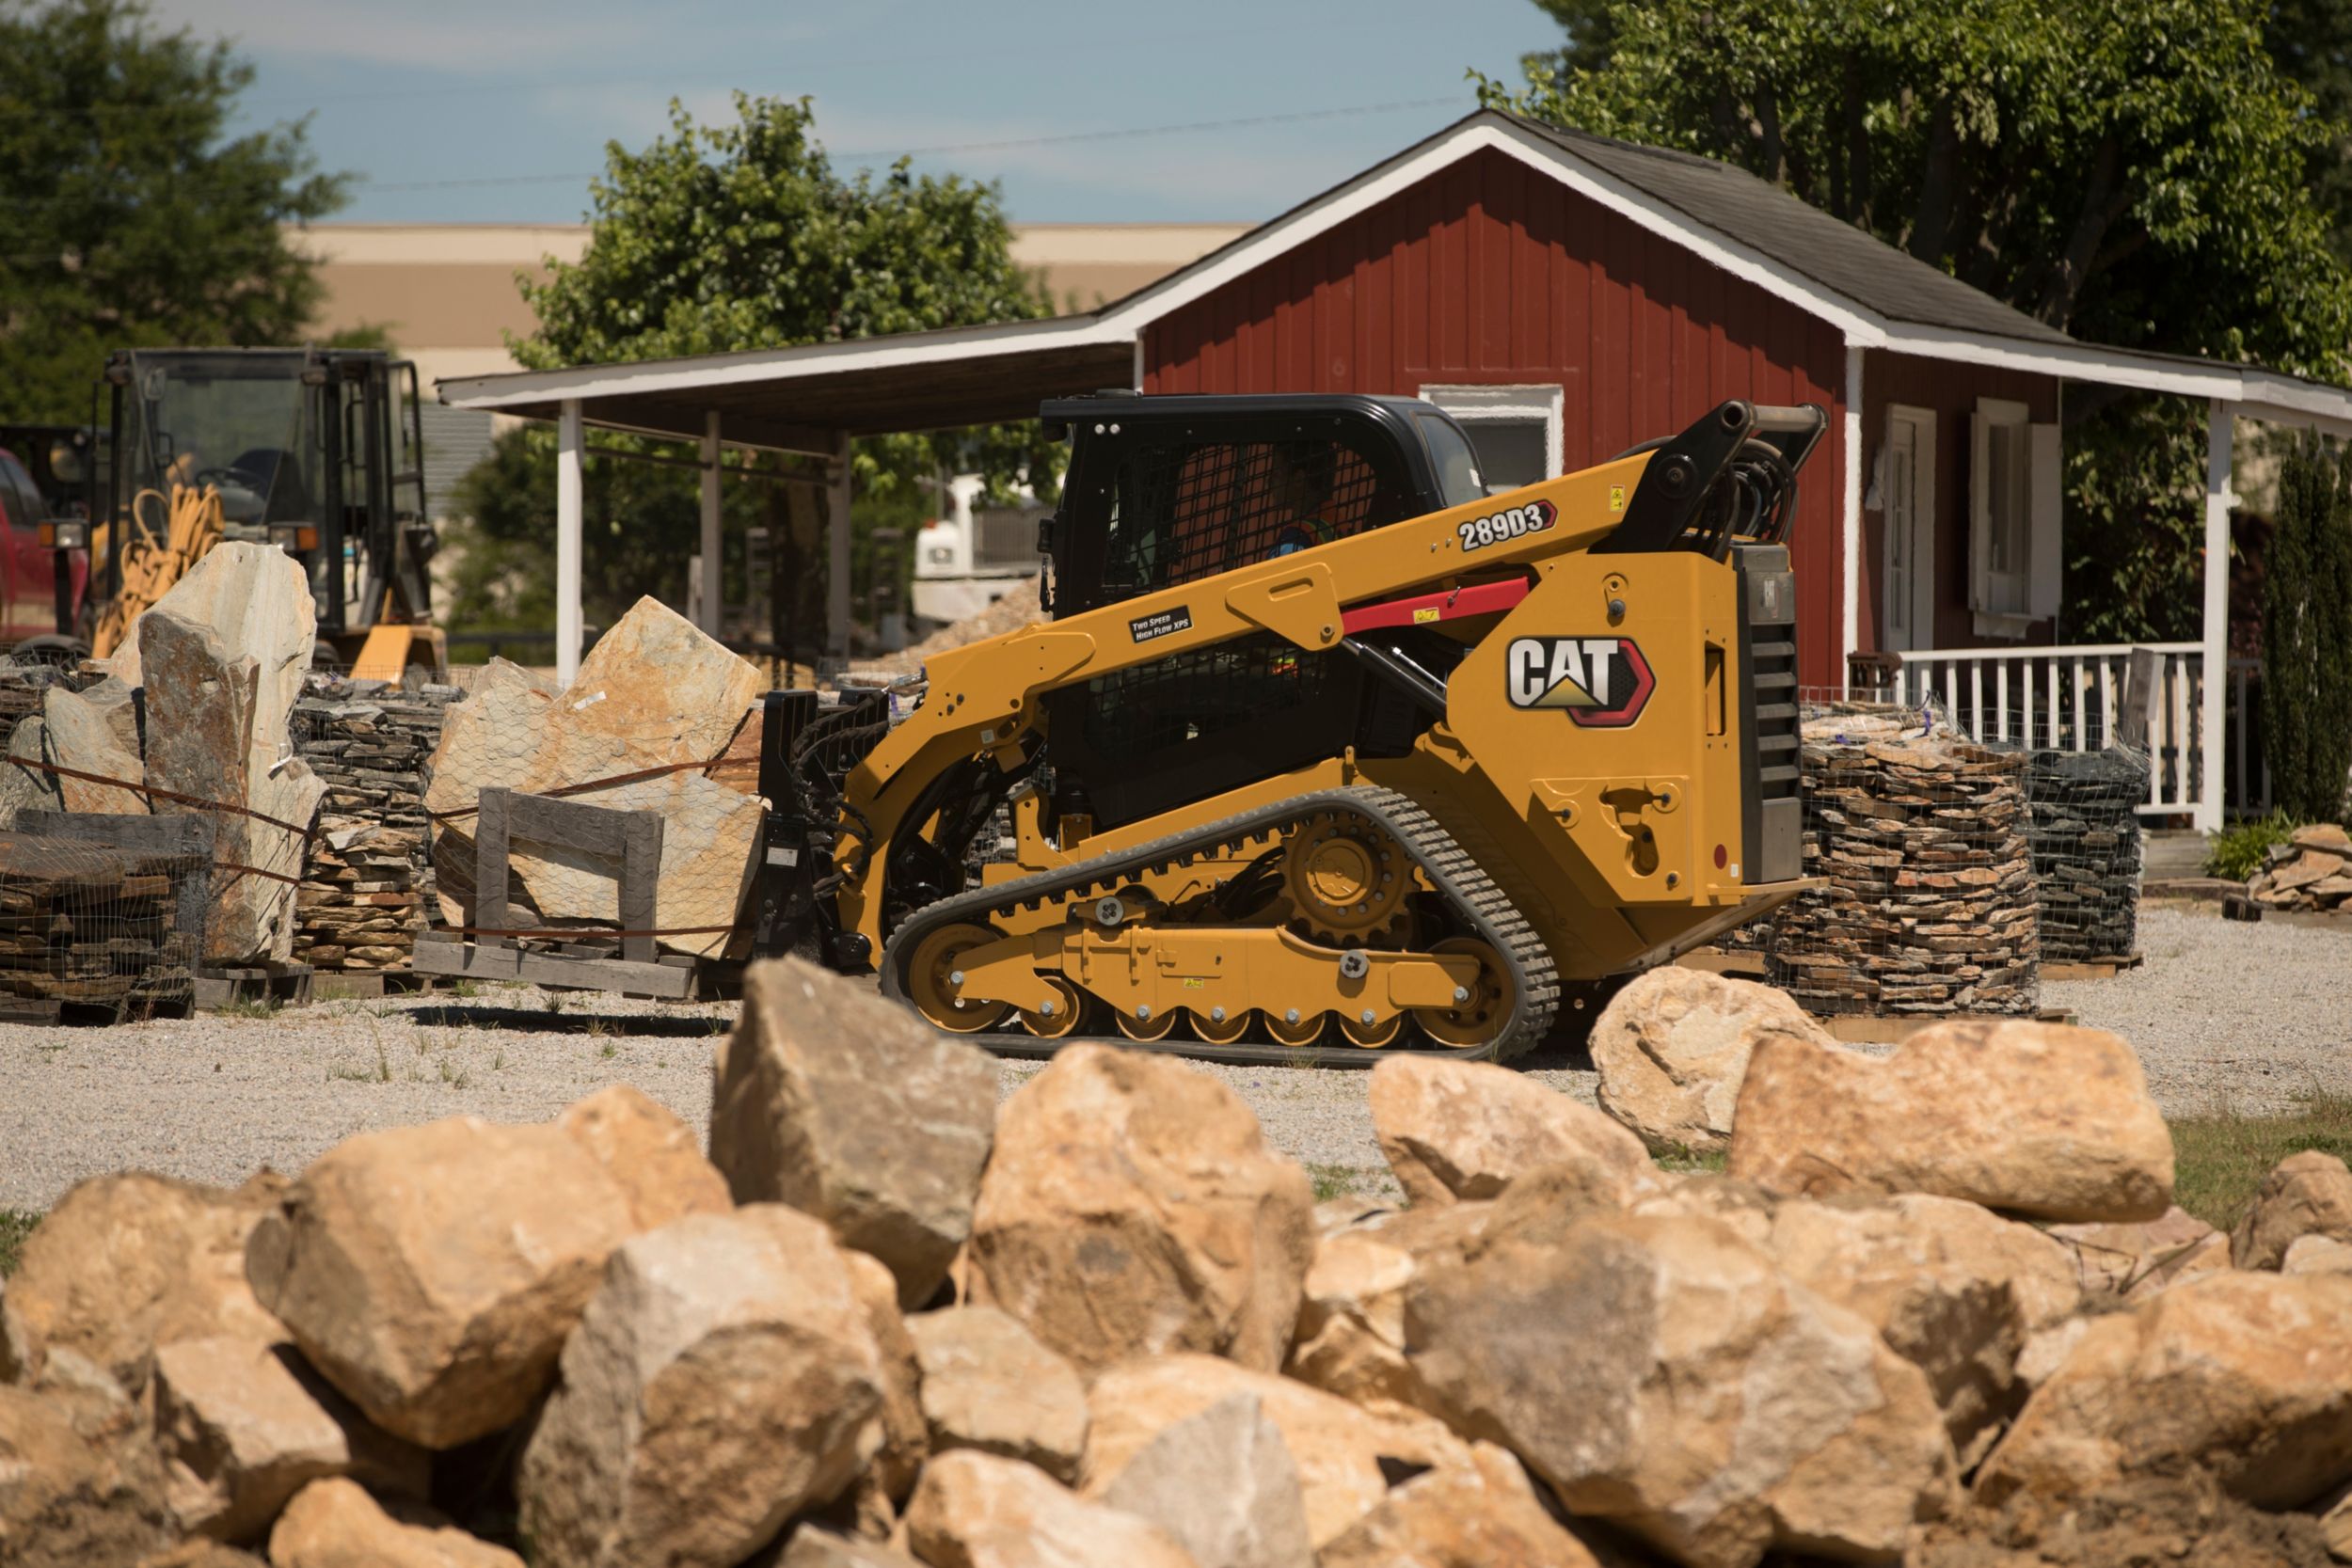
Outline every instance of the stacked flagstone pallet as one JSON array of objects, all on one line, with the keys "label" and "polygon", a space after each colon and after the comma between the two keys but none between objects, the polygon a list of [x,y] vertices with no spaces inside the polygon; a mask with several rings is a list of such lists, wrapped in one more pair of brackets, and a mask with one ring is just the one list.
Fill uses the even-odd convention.
[{"label": "stacked flagstone pallet", "polygon": [[2030,755],[2025,778],[2030,809],[2027,834],[2039,887],[2041,952],[2043,961],[2075,961],[2126,957],[2135,951],[2144,839],[2136,809],[2148,796],[2149,759],[2141,751],[2115,748],[2094,752],[2038,752]]},{"label": "stacked flagstone pallet", "polygon": [[2274,846],[2266,852],[2265,867],[2249,880],[2248,893],[2260,905],[2277,909],[2341,912],[2352,910],[2352,838],[2342,825],[2323,822],[2296,829],[2287,843]]},{"label": "stacked flagstone pallet", "polygon": [[2035,878],[2026,832],[2025,759],[1881,717],[1832,715],[1805,722],[1802,752],[1805,789],[1804,874],[1828,881],[1781,911],[1767,946],[1768,976],[1814,1014],[2030,1014],[2038,1006],[2039,940]]},{"label": "stacked flagstone pallet", "polygon": [[295,750],[326,786],[298,898],[293,958],[322,970],[374,971],[408,969],[417,934],[425,928],[434,893],[421,770],[439,741],[445,709],[463,695],[456,688],[434,686],[409,690],[383,682],[314,675],[294,712]]},{"label": "stacked flagstone pallet", "polygon": [[0,996],[53,1004],[112,1008],[116,1014],[185,1004],[193,993],[194,967],[201,942],[200,894],[194,907],[183,894],[186,879],[204,876],[208,859],[203,854],[146,850],[18,832],[0,832]]}]

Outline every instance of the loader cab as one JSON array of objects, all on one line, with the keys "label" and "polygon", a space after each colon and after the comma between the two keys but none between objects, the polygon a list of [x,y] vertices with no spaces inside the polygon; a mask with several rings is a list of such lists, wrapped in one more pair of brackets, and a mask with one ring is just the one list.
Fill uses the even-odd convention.
[{"label": "loader cab", "polygon": [[1053,566],[1053,613],[1067,616],[1479,499],[1485,493],[1470,442],[1445,411],[1418,400],[1355,395],[1170,396],[1104,393],[1046,403],[1041,409],[1049,436],[1067,435],[1073,449],[1060,505],[1044,543]]},{"label": "loader cab", "polygon": [[[1147,396],[1112,393],[1044,404],[1041,418],[1073,443],[1060,507],[1042,542],[1052,564],[1050,612],[1060,619],[1479,499],[1485,492],[1469,438],[1442,410],[1417,400],[1363,396]],[[1100,827],[1115,827],[1355,748],[1360,756],[1402,755],[1431,719],[1337,651],[1306,652],[1268,631],[1131,667],[1047,695],[1057,809],[1087,813]],[[1461,651],[1450,645],[1429,654],[1439,664]]]}]

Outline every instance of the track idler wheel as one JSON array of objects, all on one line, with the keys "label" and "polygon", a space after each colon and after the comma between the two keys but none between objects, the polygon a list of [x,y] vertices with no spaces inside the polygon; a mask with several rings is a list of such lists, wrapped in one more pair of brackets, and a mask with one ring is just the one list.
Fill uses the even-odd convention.
[{"label": "track idler wheel", "polygon": [[1472,956],[1480,959],[1479,978],[1465,990],[1470,993],[1449,1008],[1414,1008],[1411,1015],[1437,1044],[1455,1049],[1487,1044],[1505,1026],[1518,1002],[1508,970],[1490,944],[1472,937],[1454,937],[1438,942],[1430,949],[1434,954]]},{"label": "track idler wheel", "polygon": [[968,922],[946,925],[924,937],[913,955],[906,973],[906,991],[920,1014],[939,1028],[960,1034],[979,1034],[997,1028],[1012,1009],[1007,1002],[966,1002],[958,994],[961,988],[959,961],[963,954],[999,940],[1001,933],[985,925]]}]

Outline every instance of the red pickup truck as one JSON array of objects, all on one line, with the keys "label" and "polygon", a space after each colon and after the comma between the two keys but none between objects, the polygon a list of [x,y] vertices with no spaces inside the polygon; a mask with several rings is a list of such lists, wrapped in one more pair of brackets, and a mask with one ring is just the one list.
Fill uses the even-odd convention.
[{"label": "red pickup truck", "polygon": [[0,448],[0,643],[13,644],[37,636],[72,635],[87,586],[87,552],[70,550],[72,615],[64,627],[57,626],[56,552],[40,544],[40,524],[51,515],[28,468],[12,452]]}]

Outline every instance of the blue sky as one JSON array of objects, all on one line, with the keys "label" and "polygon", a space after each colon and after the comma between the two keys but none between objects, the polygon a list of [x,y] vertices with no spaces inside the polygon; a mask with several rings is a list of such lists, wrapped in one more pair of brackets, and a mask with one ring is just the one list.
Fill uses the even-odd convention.
[{"label": "blue sky", "polygon": [[[158,20],[235,39],[257,71],[244,116],[253,125],[309,117],[321,166],[363,176],[341,219],[373,221],[578,221],[608,140],[639,147],[662,132],[674,95],[702,119],[729,115],[731,89],[814,98],[827,147],[876,166],[916,149],[918,168],[1001,181],[1009,214],[1021,222],[1253,220],[1267,216],[1406,145],[1473,106],[1467,67],[1517,81],[1519,54],[1555,42],[1558,31],[1528,0],[1355,0],[1355,4],[1207,0],[1183,5],[869,0],[827,6],[740,3],[629,4],[617,0],[155,0]],[[1160,128],[1274,116],[1314,116],[1192,132]]]}]

